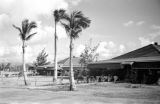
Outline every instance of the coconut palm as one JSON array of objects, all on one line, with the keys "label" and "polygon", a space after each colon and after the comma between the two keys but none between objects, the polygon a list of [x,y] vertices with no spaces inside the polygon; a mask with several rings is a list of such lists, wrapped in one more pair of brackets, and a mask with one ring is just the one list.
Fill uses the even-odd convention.
[{"label": "coconut palm", "polygon": [[54,18],[55,22],[55,39],[54,43],[55,41],[55,46],[54,59],[54,65],[55,69],[54,72],[54,76],[53,81],[57,82],[57,23],[61,20],[63,15],[65,12],[65,10],[61,9],[59,10],[55,10],[53,13]]},{"label": "coconut palm", "polygon": [[27,75],[26,71],[25,58],[25,53],[26,41],[30,40],[36,33],[31,33],[31,31],[32,29],[37,27],[37,24],[36,23],[32,21],[33,22],[29,22],[29,21],[30,20],[26,19],[22,21],[22,27],[21,28],[14,25],[12,26],[19,31],[19,35],[22,41],[22,51],[23,53],[22,58],[23,66],[23,70],[24,82],[26,86],[27,84]]},{"label": "coconut palm", "polygon": [[72,59],[73,43],[73,39],[75,39],[79,38],[79,34],[81,33],[83,29],[85,29],[90,26],[90,24],[91,20],[90,20],[86,17],[85,17],[81,11],[74,11],[69,15],[65,13],[64,18],[63,16],[64,20],[64,21],[61,22],[65,29],[70,39],[70,90],[72,91],[76,89],[76,87],[74,79],[74,75],[72,63]]}]

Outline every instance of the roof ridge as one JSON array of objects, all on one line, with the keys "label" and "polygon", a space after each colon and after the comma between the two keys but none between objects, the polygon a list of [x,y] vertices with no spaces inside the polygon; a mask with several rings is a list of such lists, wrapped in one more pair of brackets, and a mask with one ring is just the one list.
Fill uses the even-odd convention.
[{"label": "roof ridge", "polygon": [[63,67],[69,59],[69,57],[68,57],[63,64]]},{"label": "roof ridge", "polygon": [[62,64],[60,63],[64,64],[64,61],[65,63],[67,59],[68,61],[68,58],[64,58],[63,60],[58,61],[58,63],[59,63]]},{"label": "roof ridge", "polygon": [[[152,45],[160,54],[160,46],[158,45],[152,44]],[[159,48],[158,49],[158,47],[159,47]]]},{"label": "roof ridge", "polygon": [[[80,58],[82,57],[74,57],[72,58],[73,66],[79,66],[80,62]],[[62,63],[62,66],[68,66],[70,62],[69,63],[70,59],[71,58],[66,58],[66,60],[62,61],[65,63]]]}]

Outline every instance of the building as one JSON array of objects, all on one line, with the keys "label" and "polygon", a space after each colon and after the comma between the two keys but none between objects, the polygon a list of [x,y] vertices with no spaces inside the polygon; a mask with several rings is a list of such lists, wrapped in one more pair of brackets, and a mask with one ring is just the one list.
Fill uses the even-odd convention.
[{"label": "building", "polygon": [[111,59],[109,60],[98,61],[98,62],[88,64],[87,68],[88,67],[90,71],[90,75],[93,76],[108,75],[112,75],[112,76],[116,75],[118,76],[120,80],[124,80],[135,83],[145,83],[149,84],[156,83],[160,77],[160,44],[159,46],[156,42],[155,44],[151,44],[135,50],[119,56]]},{"label": "building", "polygon": [[[39,75],[43,75],[52,76],[54,75],[54,65],[53,64],[49,64],[49,65],[38,66],[36,69],[36,70]],[[58,67],[57,70],[58,68],[58,76],[60,76],[62,71],[62,68]]]},{"label": "building", "polygon": [[[80,63],[81,58],[79,57],[74,57],[72,58],[72,62],[74,73],[74,74],[78,74],[78,73],[86,68],[86,66],[84,66],[84,65]],[[67,76],[69,75],[70,65],[69,66],[70,62],[70,59],[68,58],[66,58],[58,62],[59,67],[61,67],[63,71],[63,74]]]},{"label": "building", "polygon": [[[69,58],[65,58],[65,59],[59,61],[58,64],[58,76],[62,76],[61,75],[65,76],[69,76],[69,72],[70,64],[69,66],[70,61],[69,63]],[[36,70],[39,74],[40,75],[49,75],[47,76],[51,75],[54,75],[54,64],[50,64],[48,65],[38,66],[36,69]],[[72,60],[73,69],[75,73],[75,74],[80,71],[84,69],[85,68],[87,67],[83,67],[85,66],[81,64],[80,61],[81,58],[79,57],[73,57]]]}]

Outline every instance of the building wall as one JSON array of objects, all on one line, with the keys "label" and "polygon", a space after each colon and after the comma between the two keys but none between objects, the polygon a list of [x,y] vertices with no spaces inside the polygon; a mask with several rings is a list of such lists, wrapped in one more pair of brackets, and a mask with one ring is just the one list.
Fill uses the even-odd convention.
[{"label": "building wall", "polygon": [[98,66],[89,68],[89,75],[92,76],[109,76],[107,75],[115,76],[115,75],[119,77],[119,80],[121,80],[134,83],[141,83],[152,84],[157,82],[160,77],[160,62],[138,62],[131,65],[130,64],[120,65],[123,67],[119,68],[117,67],[109,68],[108,69],[107,64],[103,66],[99,67],[101,68],[96,67]]}]

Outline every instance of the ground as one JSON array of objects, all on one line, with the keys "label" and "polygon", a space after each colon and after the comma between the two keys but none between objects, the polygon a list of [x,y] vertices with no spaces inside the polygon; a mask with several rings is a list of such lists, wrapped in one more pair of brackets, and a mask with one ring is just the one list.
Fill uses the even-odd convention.
[{"label": "ground", "polygon": [[[20,84],[19,84],[14,80],[10,78],[10,79],[5,80],[7,79],[0,80],[1,81],[0,86],[0,104],[160,104],[160,86],[150,85],[144,85],[124,83],[115,83],[117,84],[110,82],[99,83],[85,84],[78,84],[77,86],[77,90],[75,91],[67,91],[68,89],[68,85],[54,86],[47,85],[47,86],[30,84],[32,85],[26,87]],[[46,79],[53,79],[48,77],[47,77]]]}]

